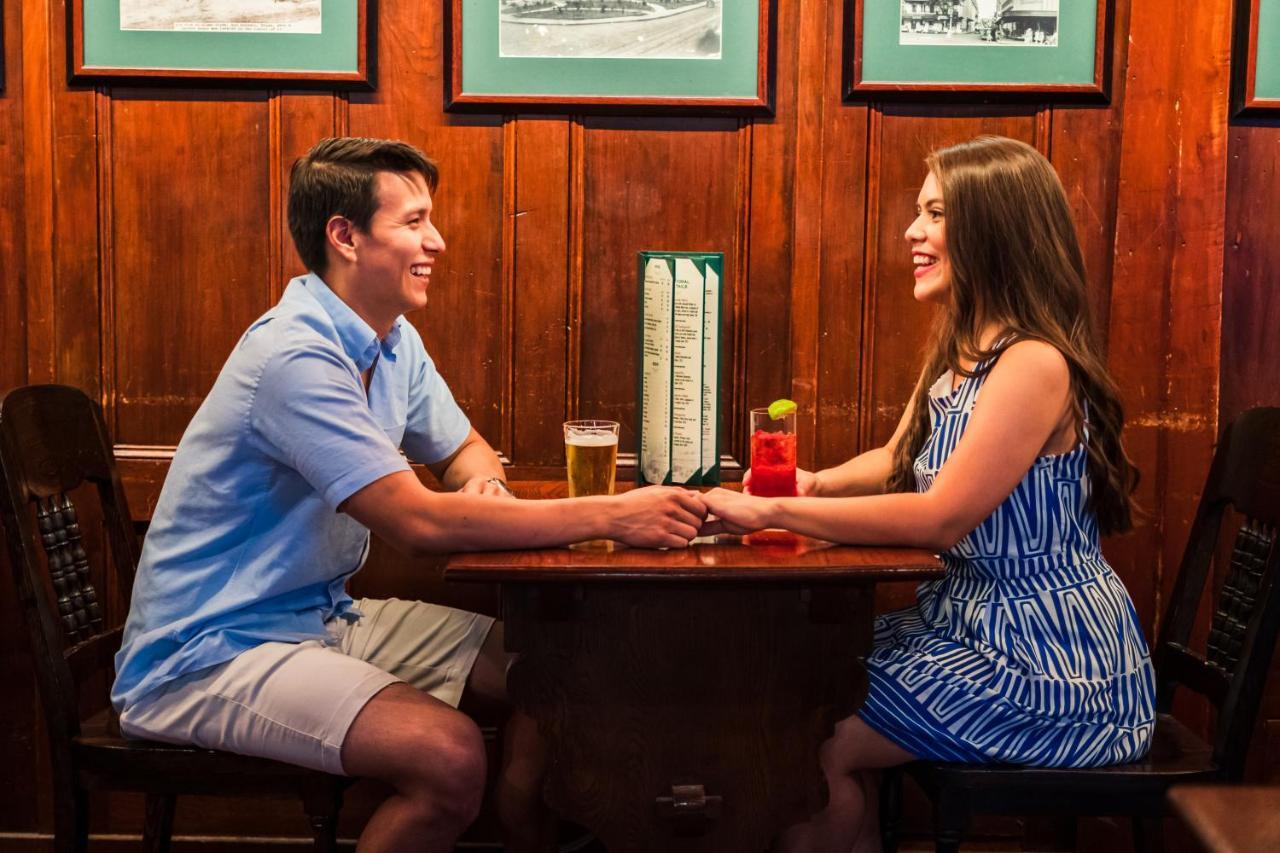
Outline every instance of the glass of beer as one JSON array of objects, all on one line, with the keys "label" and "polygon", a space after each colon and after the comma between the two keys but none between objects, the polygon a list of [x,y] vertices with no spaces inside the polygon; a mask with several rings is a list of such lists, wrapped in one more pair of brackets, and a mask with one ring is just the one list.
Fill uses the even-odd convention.
[{"label": "glass of beer", "polygon": [[564,430],[569,497],[609,495],[614,493],[619,426],[619,422],[604,420],[576,420],[564,422]]}]

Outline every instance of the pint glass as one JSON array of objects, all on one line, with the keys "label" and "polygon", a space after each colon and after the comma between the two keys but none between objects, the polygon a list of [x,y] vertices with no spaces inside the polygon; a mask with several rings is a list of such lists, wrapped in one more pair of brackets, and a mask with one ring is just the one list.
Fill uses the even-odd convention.
[{"label": "pint glass", "polygon": [[568,488],[570,497],[601,495],[610,495],[614,492],[619,426],[618,422],[602,420],[577,420],[564,423]]}]

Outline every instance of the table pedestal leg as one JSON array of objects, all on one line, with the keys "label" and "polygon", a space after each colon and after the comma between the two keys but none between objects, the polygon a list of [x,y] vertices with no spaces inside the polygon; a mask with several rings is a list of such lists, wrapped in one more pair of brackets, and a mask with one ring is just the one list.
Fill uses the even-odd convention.
[{"label": "table pedestal leg", "polygon": [[521,654],[509,677],[514,703],[536,720],[548,743],[551,764],[546,787],[547,802],[559,813],[593,830],[612,853],[632,851],[763,851],[778,831],[823,807],[827,793],[818,765],[818,749],[837,721],[851,714],[861,693],[863,675],[855,660],[870,647],[871,589],[827,586],[509,584],[503,592],[508,649]]}]

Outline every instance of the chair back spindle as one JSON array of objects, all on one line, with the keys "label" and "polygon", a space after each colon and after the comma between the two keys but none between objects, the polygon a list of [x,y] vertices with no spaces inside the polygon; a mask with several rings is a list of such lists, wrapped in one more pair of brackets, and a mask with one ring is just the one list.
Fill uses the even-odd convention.
[{"label": "chair back spindle", "polygon": [[1257,607],[1263,583],[1266,561],[1275,543],[1275,529],[1252,519],[1246,519],[1238,534],[1231,554],[1229,574],[1220,593],[1218,606],[1213,616],[1211,629],[1208,637],[1206,658],[1208,663],[1227,673],[1233,672],[1240,661],[1250,617]]},{"label": "chair back spindle", "polygon": [[83,546],[75,507],[65,492],[37,500],[37,523],[47,560],[50,575],[57,599],[57,606],[68,640],[73,645],[103,630],[101,610],[95,589],[90,580],[89,561]]}]

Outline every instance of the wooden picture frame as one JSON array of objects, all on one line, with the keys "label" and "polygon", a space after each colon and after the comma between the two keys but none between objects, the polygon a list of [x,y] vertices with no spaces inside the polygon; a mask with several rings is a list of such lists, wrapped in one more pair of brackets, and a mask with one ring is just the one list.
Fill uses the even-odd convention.
[{"label": "wooden picture frame", "polygon": [[[290,0],[293,8],[265,8],[271,0],[220,0],[221,10],[191,14],[191,0],[70,0],[67,4],[70,77],[71,83],[180,84],[244,85],[368,89],[373,85],[375,0]],[[259,13],[253,4],[261,2],[265,6]]]},{"label": "wooden picture frame", "polygon": [[[445,109],[460,112],[550,112],[586,114],[772,115],[776,0],[602,0],[447,0]],[[554,6],[603,19],[553,22]]]},{"label": "wooden picture frame", "polygon": [[[1114,12],[1111,0],[996,0],[996,16],[980,18],[976,0],[845,0],[843,77],[845,100],[937,100],[960,94],[974,94],[986,100],[1045,100],[1105,103],[1109,100]],[[918,7],[932,8],[917,15]]]},{"label": "wooden picture frame", "polygon": [[1280,0],[1237,0],[1232,62],[1233,66],[1232,98],[1235,115],[1242,116],[1280,115],[1280,50],[1274,49],[1264,54],[1260,48],[1263,44],[1280,45]]}]

